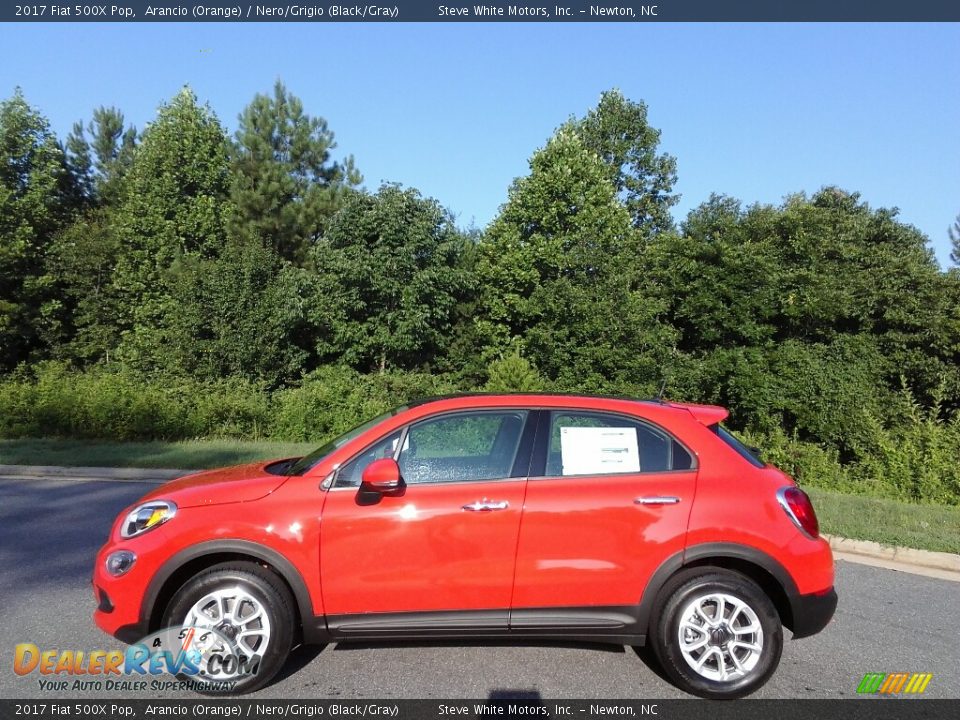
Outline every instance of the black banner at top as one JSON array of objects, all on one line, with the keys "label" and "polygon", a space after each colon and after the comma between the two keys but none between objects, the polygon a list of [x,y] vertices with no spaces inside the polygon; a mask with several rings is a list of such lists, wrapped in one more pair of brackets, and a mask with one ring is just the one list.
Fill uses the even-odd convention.
[{"label": "black banner at top", "polygon": [[147,2],[143,0],[118,0],[106,3],[70,0],[38,0],[32,3],[16,2],[0,4],[0,21],[7,22],[637,22],[846,22],[862,21],[883,22],[960,22],[960,0],[651,0],[647,2],[599,0],[559,0],[523,2],[469,2],[454,0],[379,0],[375,3],[328,2],[324,0],[289,2],[282,0],[194,0]]}]

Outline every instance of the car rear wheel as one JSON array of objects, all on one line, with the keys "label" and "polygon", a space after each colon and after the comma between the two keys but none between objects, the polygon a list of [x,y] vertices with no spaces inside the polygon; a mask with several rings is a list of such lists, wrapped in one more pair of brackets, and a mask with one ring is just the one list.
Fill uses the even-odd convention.
[{"label": "car rear wheel", "polygon": [[275,574],[252,562],[230,562],[213,566],[190,579],[175,593],[164,614],[164,626],[178,628],[184,649],[195,651],[197,673],[178,675],[180,679],[195,682],[197,692],[212,695],[248,693],[263,687],[276,675],[288,657],[293,641],[293,599],[287,587]]},{"label": "car rear wheel", "polygon": [[779,663],[783,642],[782,626],[776,608],[760,587],[746,576],[728,570],[696,568],[677,577],[665,590],[657,618],[653,640],[653,649],[665,672],[681,689],[698,696],[718,699],[743,697],[759,689],[775,671]]}]

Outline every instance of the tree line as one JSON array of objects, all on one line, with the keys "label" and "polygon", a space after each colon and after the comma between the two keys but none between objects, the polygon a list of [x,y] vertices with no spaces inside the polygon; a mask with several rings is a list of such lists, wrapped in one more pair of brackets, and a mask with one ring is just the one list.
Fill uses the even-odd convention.
[{"label": "tree line", "polygon": [[[955,458],[960,442],[956,411],[960,403],[960,270],[941,270],[922,232],[900,221],[895,210],[871,207],[855,193],[828,186],[810,196],[799,193],[772,207],[714,194],[675,225],[677,161],[660,149],[660,132],[649,124],[646,105],[609,90],[585,115],[569,117],[530,157],[528,173],[514,181],[496,218],[484,229],[464,229],[441,203],[397,182],[367,190],[351,156],[338,154],[333,131],[279,81],[270,94],[257,94],[239,116],[234,134],[187,88],[159,108],[156,119],[140,132],[127,124],[120,109],[100,107],[61,140],[19,90],[0,104],[0,368],[7,407],[0,434],[69,433],[69,423],[21,422],[44,378],[64,377],[62,388],[95,379],[162,388],[241,386],[278,399],[314,384],[370,390],[395,399],[425,388],[574,391],[648,396],[665,381],[668,396],[729,406],[734,426],[764,443],[785,465],[828,466],[837,485],[847,481],[836,474],[861,467],[853,482],[898,471],[908,497],[947,499],[960,495],[956,470],[930,491],[917,490],[915,477],[936,452]],[[201,423],[172,433],[146,427],[139,437],[218,433],[223,425]],[[960,217],[949,233],[960,259]],[[916,443],[916,459],[903,460],[908,442]],[[275,434],[306,434],[281,423]]]}]

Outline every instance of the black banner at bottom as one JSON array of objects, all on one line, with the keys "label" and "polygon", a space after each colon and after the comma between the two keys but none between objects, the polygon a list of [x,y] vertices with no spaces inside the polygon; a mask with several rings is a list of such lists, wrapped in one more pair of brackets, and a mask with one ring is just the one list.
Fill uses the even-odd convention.
[{"label": "black banner at bottom", "polygon": [[841,717],[845,720],[903,720],[957,717],[960,710],[960,700],[928,700],[917,698],[889,698],[838,700],[751,700],[731,701],[663,700],[545,700],[532,693],[530,697],[513,699],[461,700],[373,700],[369,699],[343,700],[318,699],[276,700],[237,699],[229,697],[193,700],[0,700],[0,720],[107,720],[173,718],[206,718],[312,720],[319,718],[381,718],[410,719],[499,717],[504,718],[654,718],[662,720],[822,720]]}]

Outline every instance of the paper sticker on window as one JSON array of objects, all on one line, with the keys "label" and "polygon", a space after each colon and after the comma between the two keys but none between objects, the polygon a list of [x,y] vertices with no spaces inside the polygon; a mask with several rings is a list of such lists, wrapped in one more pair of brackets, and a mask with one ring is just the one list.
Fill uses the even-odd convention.
[{"label": "paper sticker on window", "polygon": [[562,427],[560,431],[562,470],[562,475],[599,474],[639,472],[640,468],[636,429],[632,428],[600,427]]}]

